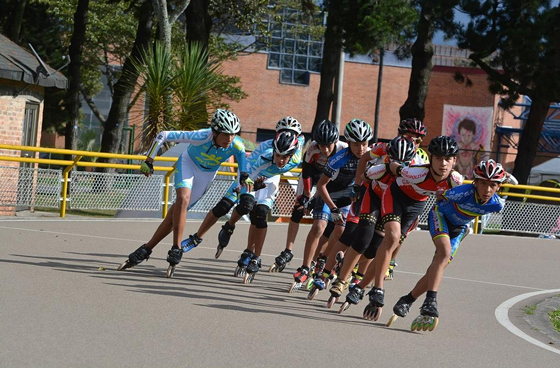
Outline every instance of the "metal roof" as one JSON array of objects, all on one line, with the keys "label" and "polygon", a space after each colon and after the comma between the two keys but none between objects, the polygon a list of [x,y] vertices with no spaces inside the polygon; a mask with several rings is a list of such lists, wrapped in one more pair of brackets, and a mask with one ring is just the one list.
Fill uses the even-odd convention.
[{"label": "metal roof", "polygon": [[68,88],[68,80],[65,76],[46,65],[48,73],[55,73],[47,77],[37,72],[41,68],[39,62],[34,55],[30,53],[0,33],[0,79],[5,79],[25,82],[32,85],[37,84],[44,87],[55,87],[60,89],[64,89]]}]

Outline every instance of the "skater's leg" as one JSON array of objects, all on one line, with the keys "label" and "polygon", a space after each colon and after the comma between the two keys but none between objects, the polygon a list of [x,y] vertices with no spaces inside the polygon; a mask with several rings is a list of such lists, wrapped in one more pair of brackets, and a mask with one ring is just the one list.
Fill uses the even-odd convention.
[{"label": "skater's leg", "polygon": [[262,250],[263,245],[266,237],[267,229],[267,218],[270,208],[263,204],[258,204],[253,209],[250,214],[251,224],[255,228],[252,235],[253,236],[254,252],[258,257],[260,257]]},{"label": "skater's leg", "polygon": [[304,251],[303,265],[309,268],[311,264],[312,258],[315,253],[319,240],[324,230],[327,225],[327,221],[318,219],[314,220],[313,224],[309,233],[306,239]]},{"label": "skater's leg", "polygon": [[173,231],[173,217],[175,205],[174,203],[170,208],[166,216],[162,222],[158,227],[150,240],[145,244],[146,248],[151,250],[160,242]]},{"label": "skater's leg", "polygon": [[336,254],[340,251],[345,252],[348,247],[344,244],[339,241],[339,239],[342,234],[344,230],[344,226],[340,226],[336,225],[330,237],[328,242],[327,247],[324,253],[327,257],[327,261],[325,265],[325,270],[330,270],[335,267],[336,261]]},{"label": "skater's leg", "polygon": [[190,200],[191,190],[187,188],[178,188],[176,192],[177,192],[176,200],[174,205],[173,218],[173,244],[178,246],[181,242],[187,214],[187,210]]},{"label": "skater's leg", "polygon": [[288,227],[286,242],[286,246],[285,249],[292,250],[293,250],[294,245],[299,229],[299,224],[298,222],[290,221]]},{"label": "skater's leg", "polygon": [[433,291],[437,291],[441,282],[445,268],[449,263],[451,255],[451,244],[449,236],[442,236],[437,238],[433,239],[436,250],[432,263],[428,271],[428,275],[427,290]]},{"label": "skater's leg", "polygon": [[374,286],[383,289],[383,283],[386,271],[389,266],[392,255],[397,246],[398,247],[401,234],[401,227],[399,221],[389,221],[384,225],[385,232],[385,236],[376,253],[374,264],[375,264],[374,271]]}]

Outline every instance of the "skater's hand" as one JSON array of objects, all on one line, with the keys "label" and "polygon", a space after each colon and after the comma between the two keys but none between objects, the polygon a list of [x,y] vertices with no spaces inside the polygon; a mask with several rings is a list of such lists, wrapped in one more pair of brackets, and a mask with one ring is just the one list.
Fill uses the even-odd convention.
[{"label": "skater's hand", "polygon": [[340,209],[336,208],[331,209],[331,218],[334,223],[341,224],[344,220],[344,214],[340,212]]},{"label": "skater's hand", "polygon": [[352,202],[356,202],[360,200],[362,195],[361,185],[355,184],[354,184],[351,189],[349,196]]},{"label": "skater's hand", "polygon": [[263,176],[259,177],[255,180],[255,182],[253,188],[254,191],[258,191],[258,190],[266,188],[266,184],[264,182],[266,178]]},{"label": "skater's hand", "polygon": [[299,196],[298,196],[295,201],[295,209],[299,211],[303,211],[309,201],[309,197],[303,194]]},{"label": "skater's hand", "polygon": [[248,178],[241,184],[241,186],[238,191],[241,192],[241,188],[243,187],[246,188],[246,192],[248,193],[253,191],[254,183],[252,179]]},{"label": "skater's hand", "polygon": [[152,175],[154,171],[152,162],[145,160],[140,166],[140,171],[147,177],[148,177]]},{"label": "skater's hand", "polygon": [[304,215],[310,215],[311,212],[315,206],[316,200],[317,200],[316,197],[312,197],[304,206]]}]

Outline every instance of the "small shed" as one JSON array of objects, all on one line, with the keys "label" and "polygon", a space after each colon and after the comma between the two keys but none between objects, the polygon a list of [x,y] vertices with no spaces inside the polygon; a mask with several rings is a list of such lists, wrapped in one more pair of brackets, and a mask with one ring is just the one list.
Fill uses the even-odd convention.
[{"label": "small shed", "polygon": [[[37,146],[40,141],[44,103],[44,98],[49,88],[67,89],[68,85],[67,78],[47,65],[39,61],[36,56],[13,42],[0,33],[0,143],[12,145]],[[10,167],[12,170],[0,168],[0,174],[3,183],[0,192],[0,197],[7,196],[14,197],[18,195],[18,171],[12,168],[31,166],[28,164],[4,161],[0,163],[0,167]],[[36,157],[35,152],[24,152],[4,150],[0,150],[0,155]],[[0,215],[14,215],[16,207],[0,207]],[[13,198],[0,198],[0,203],[8,203],[13,202]]]}]

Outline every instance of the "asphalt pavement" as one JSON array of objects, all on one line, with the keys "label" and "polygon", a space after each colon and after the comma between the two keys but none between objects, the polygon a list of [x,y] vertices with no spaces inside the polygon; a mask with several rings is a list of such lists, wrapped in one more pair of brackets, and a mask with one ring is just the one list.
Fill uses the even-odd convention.
[{"label": "asphalt pavement", "polygon": [[[560,291],[560,240],[494,235],[469,235],[446,272],[438,296],[440,323],[434,332],[410,332],[410,324],[417,314],[423,298],[415,303],[409,316],[396,321],[392,328],[385,327],[394,303],[411,289],[430,263],[434,249],[427,231],[414,231],[400,252],[394,281],[386,281],[386,306],[378,322],[366,321],[361,317],[366,301],[338,315],[339,303],[331,309],[326,309],[327,291],[320,293],[314,301],[308,301],[306,292],[287,293],[294,271],[300,264],[308,225],[301,226],[293,260],[283,273],[267,273],[268,268],[284,246],[287,224],[270,224],[263,254],[263,268],[248,286],[233,276],[236,261],[246,245],[249,224],[242,223],[237,226],[230,245],[219,260],[214,259],[218,225],[212,229],[199,247],[186,254],[172,279],[166,278],[167,263],[165,259],[171,245],[169,236],[157,247],[148,261],[126,271],[116,271],[118,264],[151,236],[160,220],[147,219],[37,218],[0,218],[0,367],[142,367],[172,366],[193,367],[427,367],[560,367],[560,334],[547,326],[544,315],[557,304]],[[186,222],[185,236],[196,231],[199,222]]]}]

